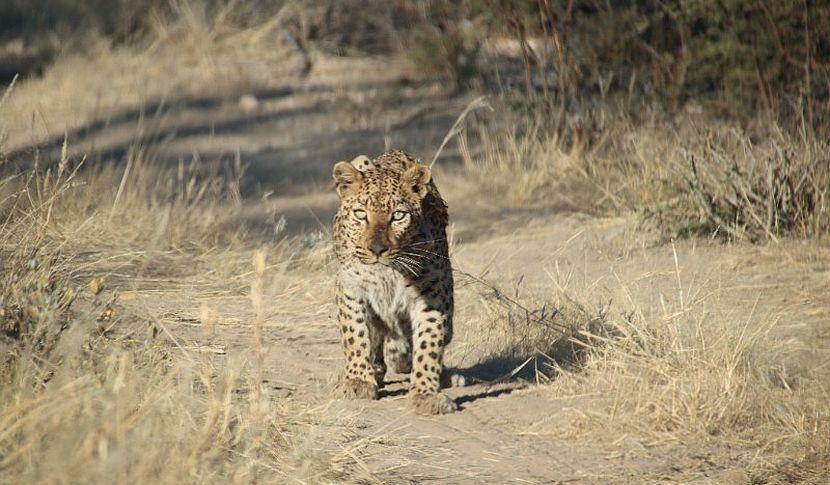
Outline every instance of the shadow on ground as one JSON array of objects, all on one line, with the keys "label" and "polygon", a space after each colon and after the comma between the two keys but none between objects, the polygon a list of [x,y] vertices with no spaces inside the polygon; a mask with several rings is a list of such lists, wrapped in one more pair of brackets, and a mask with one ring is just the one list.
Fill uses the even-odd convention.
[{"label": "shadow on ground", "polygon": [[[245,109],[237,102],[240,94],[176,100],[161,100],[92,121],[67,133],[70,158],[90,162],[122,164],[132,154],[142,149],[145,158],[167,166],[196,161],[201,164],[231,164],[238,158],[247,168],[242,188],[243,193],[258,194],[270,191],[278,195],[297,195],[315,191],[328,183],[332,165],[337,161],[351,158],[358,154],[376,155],[388,148],[403,148],[421,158],[431,157],[460,110],[456,99],[430,88],[427,82],[420,86],[405,80],[357,83],[348,86],[314,85],[297,88],[266,89],[250,93],[258,102],[256,110]],[[28,165],[35,156],[44,163],[55,162],[60,158],[65,138],[62,134],[42,142],[18,147],[4,155],[14,165]],[[343,92],[368,99],[363,103],[355,103]]]},{"label": "shadow on ground", "polygon": [[550,345],[538,352],[495,355],[490,356],[469,367],[451,367],[446,370],[451,374],[455,374],[463,377],[472,392],[459,396],[455,401],[462,407],[477,400],[511,393],[516,390],[543,383],[548,383],[557,378],[559,369],[577,370],[585,358],[586,343],[576,343],[577,338],[567,334],[553,339]]}]

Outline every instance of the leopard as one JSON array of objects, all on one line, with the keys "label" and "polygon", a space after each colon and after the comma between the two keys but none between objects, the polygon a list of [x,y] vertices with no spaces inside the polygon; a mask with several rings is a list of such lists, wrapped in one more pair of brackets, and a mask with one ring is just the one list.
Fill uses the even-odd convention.
[{"label": "leopard", "polygon": [[337,269],[335,273],[336,318],[346,365],[336,387],[345,397],[355,399],[378,399],[388,367],[395,373],[409,374],[408,401],[417,414],[428,415],[448,414],[458,410],[457,404],[440,389],[450,386],[454,376],[449,375],[443,364],[444,353],[453,336],[454,284],[447,237],[448,207],[435,185],[430,168],[402,150],[390,150],[371,160],[365,154],[334,164],[332,175],[340,204],[332,223],[332,237]]}]

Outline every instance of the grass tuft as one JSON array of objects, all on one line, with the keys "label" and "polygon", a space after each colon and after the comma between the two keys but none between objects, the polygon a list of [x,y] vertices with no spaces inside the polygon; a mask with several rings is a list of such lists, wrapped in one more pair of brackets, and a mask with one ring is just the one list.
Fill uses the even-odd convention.
[{"label": "grass tuft", "polygon": [[598,332],[582,332],[587,347],[580,367],[564,369],[550,390],[560,396],[595,396],[598,406],[584,412],[574,411],[576,419],[571,422],[571,433],[578,435],[593,433],[632,434],[651,442],[703,440],[747,446],[764,458],[751,459],[748,469],[754,476],[779,479],[783,470],[797,463],[812,464],[801,470],[803,476],[815,478],[826,472],[826,462],[815,458],[828,450],[830,439],[830,397],[813,370],[803,368],[793,356],[791,339],[782,338],[777,316],[758,316],[753,306],[747,315],[731,310],[722,310],[713,302],[722,296],[718,290],[683,288],[678,269],[678,294],[674,297],[661,295],[662,309],[655,313],[642,306],[613,310]]}]

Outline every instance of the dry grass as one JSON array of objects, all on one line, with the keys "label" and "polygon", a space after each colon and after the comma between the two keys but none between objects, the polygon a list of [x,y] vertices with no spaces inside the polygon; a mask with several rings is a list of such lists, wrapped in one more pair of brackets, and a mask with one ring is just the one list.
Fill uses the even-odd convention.
[{"label": "dry grass", "polygon": [[[633,197],[638,197],[637,190],[648,194],[639,200],[645,207],[647,217],[653,219],[662,230],[670,235],[717,234],[734,239],[775,240],[784,235],[803,237],[820,236],[830,230],[830,203],[827,198],[830,187],[826,142],[805,131],[794,135],[783,132],[776,127],[756,141],[748,134],[735,127],[695,129],[689,133],[667,132],[661,145],[655,146],[653,136],[634,144],[634,150],[643,166],[637,168],[652,177],[634,185]],[[642,156],[651,151],[653,157]]]},{"label": "dry grass", "polygon": [[[220,373],[179,358],[167,359],[126,350],[110,352],[94,371],[85,365],[76,370],[62,369],[42,391],[34,393],[17,388],[5,405],[3,447],[10,451],[1,465],[6,476],[29,482],[59,482],[69,477],[90,482],[133,479],[139,477],[170,482],[215,480],[224,477],[250,480],[273,467],[273,457],[282,454],[284,422],[275,413],[265,426],[252,420],[247,403],[235,395],[240,386],[239,376],[228,368]],[[171,467],[171,458],[179,463]]]},{"label": "dry grass", "polygon": [[[507,375],[489,377],[508,378],[518,375],[545,383],[553,376],[546,363],[557,362],[560,367],[570,367],[579,363],[584,349],[584,333],[598,331],[604,326],[606,308],[587,307],[563,292],[549,294],[547,299],[540,298],[532,291],[527,290],[520,279],[509,287],[492,283],[486,275],[478,276],[456,269],[457,288],[463,302],[460,309],[461,314],[473,314],[477,324],[474,329],[475,334],[464,336],[466,351],[472,350],[478,358],[493,362],[509,363],[512,367]],[[543,362],[544,369],[537,368]],[[540,372],[533,373],[534,368]]]},{"label": "dry grass", "polygon": [[[239,222],[243,166],[192,162],[167,167],[153,160],[153,147],[137,141],[120,164],[102,166],[68,159],[44,168],[35,160],[24,171],[0,176],[0,348],[5,355],[0,393],[0,470],[11,483],[132,480],[176,482],[292,480],[307,482],[375,481],[349,445],[337,453],[319,447],[318,438],[349,437],[343,424],[297,405],[272,398],[262,384],[265,285],[290,287],[274,270],[322,277],[327,247],[249,233]],[[572,289],[560,281],[550,281],[546,298],[526,296],[518,282],[514,289],[488,283],[489,277],[458,274],[459,307],[475,307],[477,342],[487,358],[552,365],[535,376],[557,396],[592,396],[597,404],[576,414],[571,433],[592,436],[636,436],[647,442],[696,440],[732,444],[745,450],[750,470],[757,481],[818,480],[829,473],[830,397],[818,378],[792,361],[787,341],[775,332],[779,317],[715,306],[720,288],[689,286],[677,269],[677,292],[657,301],[633,298],[627,285],[639,277],[616,282],[625,303],[595,306],[596,288]],[[602,123],[573,121],[552,127],[546,120],[526,119],[501,131],[482,123],[475,137],[458,137],[466,175],[476,182],[476,194],[505,195],[507,205],[528,205],[563,200],[576,210],[641,210],[668,236],[716,233],[738,238],[775,240],[783,235],[815,236],[827,230],[827,143],[802,133],[801,138],[771,129],[758,144],[748,133],[714,125],[707,131],[654,118],[641,121],[598,115]],[[279,16],[252,27],[237,28],[218,17],[207,19],[183,4],[178,24],[156,23],[155,41],[142,49],[97,45],[83,61],[72,55],[62,58],[40,79],[29,81],[2,105],[8,129],[19,137],[36,114],[39,126],[57,126],[70,118],[79,124],[113,108],[138,107],[146,100],[205,95],[272,85],[286,75],[282,45]],[[120,303],[119,291],[141,292],[141,284],[186,278],[251,299],[253,359],[214,360],[179,343],[159,315]],[[301,284],[280,295],[289,305],[312,291]],[[200,321],[209,333],[210,311]]]},{"label": "dry grass", "polygon": [[[177,280],[195,273],[201,282],[220,288],[228,287],[222,275],[233,275],[229,282],[254,281],[255,328],[261,328],[262,293],[265,253],[279,266],[305,258],[304,267],[312,268],[317,257],[293,241],[252,238],[236,225],[224,223],[239,211],[238,166],[219,172],[196,166],[163,167],[145,158],[147,150],[135,149],[120,168],[75,165],[66,158],[47,170],[36,166],[2,179],[0,206],[0,319],[4,325],[0,343],[4,356],[0,396],[3,413],[0,446],[4,451],[0,466],[5,480],[16,483],[81,481],[90,482],[149,480],[165,482],[256,481],[264,478],[316,483],[373,478],[358,469],[354,457],[359,451],[348,445],[338,452],[322,451],[314,435],[314,426],[343,430],[343,423],[267,397],[251,368],[261,369],[261,336],[254,342],[256,362],[233,357],[219,365],[204,354],[188,350],[155,315],[120,304],[119,289],[141,290],[141,281]],[[255,244],[260,245],[252,276],[249,261]]]},{"label": "dry grass", "polygon": [[[358,445],[345,444],[338,450],[336,440],[318,440],[330,428],[344,435],[348,423],[272,399],[261,384],[263,285],[286,286],[273,270],[298,265],[312,271],[326,261],[325,247],[283,238],[277,229],[269,235],[249,233],[240,223],[242,163],[215,164],[197,159],[171,167],[156,161],[154,147],[143,142],[140,126],[135,140],[118,163],[98,163],[70,158],[66,153],[55,163],[39,162],[37,153],[21,168],[4,165],[0,186],[0,347],[4,353],[0,402],[3,412],[0,471],[9,482],[104,482],[133,480],[171,482],[290,480],[302,483],[374,481],[357,463]],[[18,143],[53,136],[63,130],[153,102],[217,96],[276,86],[295,75],[289,64],[297,52],[286,46],[280,15],[262,19],[253,26],[238,26],[221,13],[208,17],[187,2],[177,2],[175,21],[159,17],[153,24],[152,41],[145,45],[112,47],[103,39],[86,39],[87,49],[61,56],[42,78],[28,80],[3,96],[0,143],[7,135]],[[128,290],[131,296],[185,279],[226,295],[245,291],[246,282],[254,281],[255,362],[235,357],[219,363],[180,341],[153,311],[122,302],[119,293]],[[209,333],[211,314],[201,320]],[[250,271],[252,252],[259,263]]]},{"label": "dry grass", "polygon": [[[711,452],[712,463],[744,470],[753,483],[824,483],[830,471],[830,394],[825,367],[814,351],[805,356],[812,335],[796,329],[806,327],[805,315],[763,300],[788,295],[786,282],[770,277],[775,290],[743,290],[757,281],[739,271],[734,276],[719,268],[736,268],[729,258],[750,259],[755,275],[776,270],[749,253],[751,247],[727,247],[713,240],[693,258],[695,243],[654,250],[634,249],[641,256],[632,260],[610,253],[575,250],[570,256],[560,256],[553,268],[514,268],[524,274],[547,273],[548,282],[509,283],[497,269],[492,276],[457,275],[460,312],[476,321],[472,335],[463,335],[466,345],[453,352],[487,349],[484,362],[497,360],[513,369],[510,375],[493,375],[493,379],[516,376],[546,384],[543,394],[571,407],[566,416],[552,415],[522,432],[555,440],[592,438],[606,444],[612,454],[633,442],[656,457],[668,445],[680,446],[673,458],[680,473],[697,473],[681,463],[695,449],[720,450]],[[531,237],[516,242],[513,251],[522,252],[540,241]],[[655,257],[662,249],[674,255],[669,261]],[[771,246],[763,251],[780,255],[788,250]],[[805,269],[825,264],[804,259]],[[590,237],[581,237],[575,246],[590,245]],[[582,258],[600,258],[598,264],[582,263]],[[608,270],[597,272],[597,266],[608,264]],[[578,233],[597,230],[588,225]],[[621,244],[633,244],[627,234]],[[583,264],[593,271],[582,275]]]},{"label": "dry grass", "polygon": [[[677,252],[675,248],[674,293],[660,294],[659,298],[632,290],[639,280],[649,279],[649,272],[635,278],[617,278],[619,303],[612,305],[601,325],[580,329],[578,344],[582,349],[578,366],[565,367],[552,363],[557,376],[549,390],[559,397],[591,396],[596,405],[573,411],[569,432],[573,436],[637,437],[643,443],[699,443],[732,447],[742,453],[741,463],[752,478],[760,483],[802,481],[818,483],[827,476],[830,435],[830,396],[816,365],[797,359],[798,337],[777,329],[780,320],[789,316],[756,312],[757,301],[735,308],[728,289],[707,279],[704,283],[688,278],[677,264]],[[584,299],[597,296],[593,290],[569,288],[554,275],[553,286]],[[561,424],[546,432],[561,434]]]},{"label": "dry grass", "polygon": [[557,136],[546,133],[541,125],[533,123],[522,125],[509,124],[509,128],[502,132],[494,132],[486,126],[477,126],[475,132],[477,141],[473,143],[465,133],[459,139],[460,151],[467,173],[476,178],[478,185],[505,195],[513,204],[522,204],[532,202],[545,197],[556,189],[556,181],[564,174],[570,172],[574,161]]},{"label": "dry grass", "polygon": [[812,237],[826,234],[830,225],[830,175],[827,157],[828,145],[805,126],[799,133],[789,133],[774,125],[760,133],[691,116],[672,121],[654,114],[638,122],[628,116],[614,115],[611,109],[589,118],[602,121],[588,123],[578,118],[564,124],[512,115],[502,107],[499,116],[507,120],[505,129],[493,131],[487,124],[477,130],[474,143],[462,136],[460,150],[468,175],[475,178],[480,185],[501,194],[516,205],[564,200],[577,210],[637,211],[668,238],[701,235],[755,241],[776,240],[782,236]]}]

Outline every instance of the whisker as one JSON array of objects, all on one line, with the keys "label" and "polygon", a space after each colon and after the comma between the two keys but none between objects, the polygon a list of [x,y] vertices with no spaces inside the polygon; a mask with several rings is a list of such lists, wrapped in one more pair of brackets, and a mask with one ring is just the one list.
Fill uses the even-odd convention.
[{"label": "whisker", "polygon": [[413,276],[416,277],[418,276],[418,273],[411,267],[406,263],[402,261],[398,260],[395,260],[394,263],[412,273]]},{"label": "whisker", "polygon": [[414,266],[416,266],[420,268],[422,266],[422,262],[416,259],[406,255],[399,255],[399,256],[394,259],[396,259],[407,262]]},{"label": "whisker", "polygon": [[423,241],[419,241],[412,243],[411,243],[406,247],[413,246],[420,246],[434,243],[435,242],[446,241],[446,238],[439,238],[437,239],[427,240]]},{"label": "whisker", "polygon": [[418,264],[419,266],[423,266],[423,263],[428,262],[429,259],[424,256],[424,255],[406,252],[401,252],[397,257],[404,259],[407,259],[414,263]]},{"label": "whisker", "polygon": [[405,263],[409,266],[413,268],[418,270],[419,272],[423,269],[421,264],[418,262],[414,260],[406,258],[406,259],[399,260],[403,263]]},{"label": "whisker", "polygon": [[[431,251],[423,249],[416,248],[412,248],[412,251],[418,251],[425,254],[421,254],[417,256],[425,257],[427,253],[428,254],[432,256],[433,256],[449,260],[450,258],[441,254]],[[410,254],[414,256],[415,256],[415,254],[409,253]]]}]

